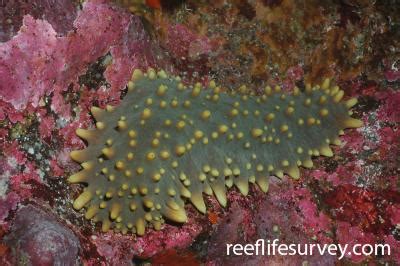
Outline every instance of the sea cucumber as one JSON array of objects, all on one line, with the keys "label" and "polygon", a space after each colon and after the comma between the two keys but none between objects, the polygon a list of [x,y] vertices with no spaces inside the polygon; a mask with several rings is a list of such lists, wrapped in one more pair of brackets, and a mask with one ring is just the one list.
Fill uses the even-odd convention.
[{"label": "sea cucumber", "polygon": [[146,226],[159,230],[165,218],[180,223],[188,221],[184,206],[186,198],[202,213],[207,212],[202,193],[214,194],[222,207],[227,205],[226,188],[235,185],[243,195],[248,195],[249,183],[256,183],[262,191],[267,192],[269,175],[281,177],[286,173],[295,179],[299,178],[299,165],[308,168],[313,166],[311,156],[333,156],[329,144],[340,145],[339,135],[344,133],[342,129],[361,127],[362,121],[350,117],[351,113],[349,109],[358,102],[355,98],[342,102],[344,92],[337,86],[331,86],[328,78],[319,86],[307,86],[303,92],[296,88],[291,94],[283,93],[278,85],[274,89],[266,85],[263,95],[258,95],[224,91],[212,81],[206,90],[199,82],[192,86],[185,86],[179,77],[169,76],[162,70],[149,69],[146,74],[136,68],[127,86],[128,92],[121,104],[115,107],[109,105],[104,109],[92,107],[91,112],[96,121],[96,129],[77,129],[76,134],[89,143],[86,149],[71,152],[72,159],[80,163],[84,169],[68,178],[69,183],[86,183],[84,190],[75,200],[72,206],[77,210],[86,209],[85,218],[102,222],[102,231],[132,232],[143,236]]}]

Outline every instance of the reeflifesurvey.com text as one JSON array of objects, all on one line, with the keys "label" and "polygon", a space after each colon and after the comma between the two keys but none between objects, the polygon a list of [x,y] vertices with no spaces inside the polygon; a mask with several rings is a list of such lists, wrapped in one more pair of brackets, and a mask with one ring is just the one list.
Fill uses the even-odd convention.
[{"label": "reeflifesurvey.com text", "polygon": [[343,259],[347,254],[348,256],[355,255],[362,255],[366,256],[377,255],[382,256],[386,255],[390,256],[391,252],[391,247],[387,244],[326,244],[311,243],[303,244],[295,244],[293,243],[289,244],[281,243],[278,238],[273,240],[259,239],[253,243],[241,244],[226,244],[226,255],[243,256],[273,256],[278,255],[285,256],[302,255],[307,256],[328,254],[333,256],[337,256],[339,260]]}]

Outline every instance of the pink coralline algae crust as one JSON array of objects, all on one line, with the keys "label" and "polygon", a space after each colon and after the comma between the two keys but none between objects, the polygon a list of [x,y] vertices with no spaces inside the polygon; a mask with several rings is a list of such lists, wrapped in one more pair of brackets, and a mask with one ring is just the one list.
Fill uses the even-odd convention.
[{"label": "pink coralline algae crust", "polygon": [[384,237],[384,243],[386,243],[390,245],[391,247],[395,247],[392,251],[393,251],[391,255],[391,260],[395,262],[396,262],[400,261],[400,252],[398,248],[395,248],[400,246],[400,241],[397,239],[392,235],[388,235]]},{"label": "pink coralline algae crust", "polygon": [[[353,248],[357,244],[374,244],[376,243],[374,234],[365,232],[357,226],[351,226],[351,224],[346,222],[337,222],[337,238],[339,243],[344,244],[348,244],[349,248]],[[359,255],[353,254],[346,254],[345,257],[351,259],[354,263],[359,263],[365,260],[366,256]]]},{"label": "pink coralline algae crust", "polygon": [[29,205],[19,209],[13,222],[12,229],[12,233],[6,237],[6,242],[12,249],[13,258],[9,260],[14,263],[18,263],[33,265],[75,265],[78,257],[79,243],[78,239],[71,230],[63,225],[52,215],[43,211],[36,207]]},{"label": "pink coralline algae crust", "polygon": [[[70,83],[76,83],[79,75],[83,74],[88,64],[112,49],[115,58],[108,75],[109,79],[114,80],[112,75],[119,72],[121,63],[126,63],[123,73],[128,72],[150,52],[144,53],[147,41],[146,37],[128,39],[128,31],[138,31],[132,23],[135,19],[111,6],[100,2],[91,1],[85,3],[83,9],[78,15],[73,24],[76,30],[63,37],[59,37],[51,24],[44,20],[36,20],[29,15],[24,17],[23,24],[18,34],[10,41],[0,44],[0,99],[11,103],[16,108],[24,108],[29,101],[36,107],[41,97],[54,91],[66,91]],[[113,90],[118,90],[122,88],[124,81],[117,82],[111,82]],[[128,61],[134,57],[137,59]]]},{"label": "pink coralline algae crust", "polygon": [[192,244],[194,240],[202,231],[204,229],[202,225],[197,223],[194,219],[189,219],[189,223],[179,227],[171,225],[165,225],[161,232],[153,232],[141,238],[138,238],[133,244],[134,252],[133,254],[138,257],[149,258],[157,254],[162,250],[167,250],[171,249],[180,250],[184,249],[188,247]]},{"label": "pink coralline algae crust", "polygon": [[[263,195],[258,189],[252,189],[252,193],[246,198],[240,197],[225,214],[225,216],[218,225],[216,229],[212,234],[208,245],[207,256],[212,265],[237,265],[241,264],[268,265],[274,264],[299,265],[307,261],[312,265],[318,263],[329,265],[333,264],[336,259],[331,256],[326,254],[323,256],[316,254],[305,256],[295,255],[286,257],[277,255],[251,256],[225,256],[226,252],[226,244],[232,244],[239,243],[244,245],[248,243],[255,243],[259,238],[271,241],[275,239],[279,239],[279,243],[291,244],[293,243],[297,244],[316,243],[316,241],[324,243],[333,243],[330,234],[330,218],[323,213],[318,212],[317,206],[310,199],[309,191],[297,186],[293,186],[287,178],[282,182],[274,182],[270,184],[270,189],[267,196]],[[236,192],[232,192],[229,197],[236,197]]]},{"label": "pink coralline algae crust", "polygon": [[150,232],[143,237],[137,238],[126,236],[107,234],[103,236],[95,236],[92,241],[96,245],[98,254],[106,258],[107,263],[129,264],[133,257],[148,259],[161,252],[167,250],[183,250],[192,244],[193,241],[202,230],[201,225],[191,222],[180,227],[169,225],[165,225],[162,231],[157,232],[155,231]]},{"label": "pink coralline algae crust", "polygon": [[396,206],[400,201],[400,197],[393,191],[382,191],[382,194],[365,189],[361,189],[352,185],[344,185],[337,187],[326,195],[326,199],[324,203],[328,205],[331,209],[331,215],[338,220],[345,221],[361,229],[366,232],[375,232],[381,235],[390,233],[393,228],[397,223],[392,221],[396,221],[392,215],[397,211]]},{"label": "pink coralline algae crust", "polygon": [[390,82],[394,82],[398,80],[400,80],[400,70],[387,70],[385,73],[385,78]]},{"label": "pink coralline algae crust", "polygon": [[[35,19],[29,15],[25,16],[20,31],[10,40],[0,44],[0,187],[0,230],[15,236],[17,227],[10,227],[16,209],[21,207],[26,200],[55,202],[51,195],[59,195],[65,192],[49,187],[51,182],[61,182],[60,177],[79,166],[70,160],[69,153],[72,147],[83,147],[84,143],[75,135],[75,129],[83,124],[89,125],[92,121],[88,109],[95,104],[103,106],[107,103],[118,103],[120,94],[134,67],[146,67],[153,64],[154,58],[148,36],[139,19],[122,10],[103,1],[86,1],[73,23],[74,29],[63,35],[53,28],[59,29],[52,20]],[[91,88],[78,84],[79,76],[85,73],[89,65],[109,52],[112,58],[111,64],[106,65],[104,76],[110,86],[101,86],[101,88]],[[78,101],[72,100],[67,92],[82,90]],[[36,249],[37,255],[47,257],[47,251]],[[52,240],[43,238],[43,245]],[[62,209],[67,201],[63,195]],[[75,113],[77,118],[72,120]],[[47,189],[43,194],[43,188]]]},{"label": "pink coralline algae crust", "polygon": [[[269,194],[264,194],[251,185],[249,196],[245,197],[233,189],[228,195],[229,207],[221,208],[214,197],[207,197],[207,215],[201,215],[189,207],[189,222],[183,225],[167,224],[158,232],[150,231],[143,237],[104,234],[71,209],[68,201],[78,190],[64,183],[64,177],[80,168],[69,159],[69,151],[86,146],[75,134],[75,128],[94,125],[88,109],[94,105],[118,104],[123,89],[133,68],[153,66],[183,76],[184,80],[192,82],[202,76],[204,83],[217,73],[215,77],[229,84],[238,84],[239,74],[258,70],[240,60],[234,61],[229,48],[240,46],[240,55],[246,57],[245,53],[252,53],[263,67],[261,73],[273,65],[285,65],[270,59],[264,63],[265,53],[258,54],[252,39],[240,40],[244,33],[234,32],[236,43],[224,36],[212,39],[209,33],[198,33],[193,23],[189,27],[184,21],[163,23],[165,36],[152,39],[138,18],[102,0],[86,0],[81,11],[72,11],[72,1],[49,1],[36,0],[29,1],[10,27],[0,32],[6,42],[0,44],[0,236],[9,239],[0,246],[1,264],[10,265],[15,261],[12,250],[28,256],[30,261],[45,264],[61,258],[69,262],[91,265],[108,264],[121,265],[130,264],[135,259],[161,264],[189,262],[194,265],[204,262],[208,265],[227,264],[274,264],[299,265],[306,261],[312,265],[334,265],[338,258],[328,255],[273,257],[225,256],[226,243],[251,243],[259,238],[268,239],[278,238],[282,243],[335,243],[344,244],[367,243],[389,243],[392,248],[392,256],[363,256],[346,255],[342,263],[400,263],[399,238],[400,211],[398,159],[400,155],[400,95],[398,87],[399,74],[393,59],[375,74],[385,80],[368,80],[361,78],[337,81],[345,91],[345,97],[359,97],[359,103],[353,112],[364,121],[365,126],[356,130],[347,130],[341,138],[343,146],[334,148],[335,158],[317,158],[313,170],[301,169],[301,181],[295,182],[287,179],[271,181]],[[302,87],[310,66],[300,61],[286,65],[283,75],[259,76],[255,83],[269,81],[271,85],[280,84],[283,90],[290,91],[295,85]],[[79,80],[97,61],[109,61],[102,71],[95,72],[104,80],[97,86],[91,86]],[[56,218],[47,208],[25,206],[29,201],[42,206],[53,193],[63,193],[52,208],[63,214]],[[0,8],[0,15],[16,6],[25,1],[6,0],[7,9]],[[290,6],[289,1],[261,1],[272,8],[282,5]],[[66,251],[53,244],[54,253],[45,248],[55,241],[71,248]],[[325,66],[338,76],[346,76],[346,70]],[[223,76],[223,61],[233,71]],[[277,36],[282,34],[269,24],[268,31]],[[29,149],[37,146],[50,154],[45,154],[36,149],[30,154]],[[29,12],[30,6],[36,3],[41,10]],[[59,15],[67,11],[70,16],[66,18]],[[250,30],[245,32],[245,36],[254,36]],[[310,53],[310,48],[304,48],[304,53]],[[52,188],[51,182],[61,184]],[[47,190],[36,190],[39,185]]]},{"label": "pink coralline algae crust", "polygon": [[211,40],[207,37],[195,33],[185,26],[180,24],[174,25],[167,25],[166,36],[162,44],[171,56],[171,60],[179,71],[184,72],[190,77],[197,75],[202,78],[207,78],[210,69],[209,64],[212,63],[208,60],[212,59],[217,52],[219,42],[216,40]]},{"label": "pink coralline algae crust", "polygon": [[[7,226],[5,220],[11,211],[15,210],[19,202],[32,196],[29,185],[25,183],[29,181],[37,181],[40,179],[36,171],[36,167],[32,162],[28,161],[27,156],[20,148],[15,140],[14,141],[10,143],[0,143],[1,151],[2,149],[3,156],[0,155],[0,169],[1,173],[0,178],[1,189],[3,193],[7,191],[10,192],[0,196],[0,225]],[[18,170],[23,166],[24,171]]]},{"label": "pink coralline algae crust", "polygon": [[[0,81],[1,85],[0,90],[2,99],[13,104],[17,108],[25,106],[30,98],[35,105],[37,105],[39,98],[46,90],[52,86],[58,71],[63,67],[59,49],[59,40],[56,36],[56,32],[48,22],[39,20],[35,20],[30,16],[24,17],[24,24],[20,30],[19,34],[11,40],[0,45]],[[24,64],[19,64],[20,60],[24,60]]]},{"label": "pink coralline algae crust", "polygon": [[389,89],[389,91],[381,96],[385,101],[385,103],[382,107],[381,112],[380,110],[381,117],[379,117],[383,120],[388,121],[395,123],[400,123],[400,113],[399,109],[400,103],[400,91],[390,91]]},{"label": "pink coralline algae crust", "polygon": [[99,237],[96,236],[92,237],[92,242],[96,245],[96,249],[99,255],[106,259],[106,263],[112,265],[128,265],[132,259],[132,255],[134,251],[132,244],[132,238],[128,236],[123,237],[121,236],[115,236],[111,235],[107,235]]},{"label": "pink coralline algae crust", "polygon": [[167,33],[168,34],[167,39],[166,45],[168,49],[172,54],[174,58],[179,58],[184,60],[186,58],[193,60],[203,55],[207,55],[215,49],[215,44],[211,43],[209,39],[205,36],[199,36],[189,30],[186,26],[178,24],[178,25],[169,26]]},{"label": "pink coralline algae crust", "polygon": [[125,34],[123,35],[119,44],[111,47],[110,52],[114,62],[106,69],[104,75],[111,86],[112,91],[117,92],[126,85],[130,78],[132,72],[134,68],[143,68],[145,69],[150,66],[154,66],[156,61],[155,61],[153,49],[154,45],[150,40],[148,35],[142,28],[141,22],[138,18],[134,18],[131,23]]},{"label": "pink coralline algae crust", "polygon": [[24,15],[29,14],[35,18],[47,20],[59,34],[64,34],[71,30],[73,25],[72,25],[77,13],[77,5],[78,1],[70,0],[32,0],[28,1],[18,0],[9,0],[0,2],[0,43],[8,40],[14,36],[22,25],[22,20]]},{"label": "pink coralline algae crust", "polygon": [[9,192],[11,193],[8,193],[7,197],[3,199],[0,199],[0,224],[3,223],[4,223],[5,218],[7,218],[9,214],[9,212],[15,210],[17,207],[18,202],[20,202],[20,198],[18,194],[14,192]]}]

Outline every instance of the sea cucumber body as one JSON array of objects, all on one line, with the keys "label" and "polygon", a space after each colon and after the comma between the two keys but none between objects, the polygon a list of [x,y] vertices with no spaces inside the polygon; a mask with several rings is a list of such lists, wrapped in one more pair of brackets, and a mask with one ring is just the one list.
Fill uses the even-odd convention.
[{"label": "sea cucumber body", "polygon": [[235,185],[243,195],[247,195],[249,183],[257,183],[263,192],[268,190],[268,179],[272,174],[281,177],[285,172],[295,179],[299,178],[299,166],[312,167],[311,156],[333,156],[328,144],[339,144],[338,135],[344,128],[361,126],[361,121],[349,117],[349,109],[357,102],[353,99],[346,102],[340,101],[344,93],[337,87],[330,87],[327,80],[322,86],[308,87],[304,93],[297,89],[291,94],[281,92],[279,87],[272,89],[266,86],[265,94],[259,96],[224,92],[211,81],[209,88],[202,88],[200,84],[188,87],[182,84],[179,78],[169,77],[162,71],[156,73],[152,68],[144,75],[137,69],[128,85],[128,93],[118,107],[109,106],[104,110],[93,108],[92,112],[96,120],[96,130],[77,130],[77,134],[87,141],[89,145],[85,150],[71,152],[72,159],[82,163],[83,170],[69,177],[70,183],[86,183],[87,187],[74,203],[76,209],[86,208],[86,217],[102,222],[103,232],[112,229],[126,233],[130,230],[140,235],[144,235],[146,224],[160,230],[164,217],[177,222],[185,222],[187,218],[184,208],[184,199],[188,198],[201,213],[206,211],[202,193],[214,194],[222,206],[227,205],[226,188]]}]

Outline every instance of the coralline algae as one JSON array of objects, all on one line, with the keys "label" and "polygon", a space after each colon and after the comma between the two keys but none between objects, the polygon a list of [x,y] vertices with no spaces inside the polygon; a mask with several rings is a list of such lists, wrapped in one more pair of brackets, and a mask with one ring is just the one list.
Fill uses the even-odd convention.
[{"label": "coralline algae", "polygon": [[71,157],[82,165],[83,170],[69,177],[69,183],[84,183],[88,185],[73,203],[75,210],[86,208],[85,218],[102,222],[102,232],[111,229],[125,233],[129,231],[143,236],[147,225],[159,231],[165,218],[180,223],[187,221],[183,200],[188,199],[202,213],[207,212],[202,193],[215,196],[222,206],[227,205],[226,188],[235,185],[243,195],[248,195],[249,183],[256,183],[262,191],[267,192],[269,175],[280,177],[285,173],[295,179],[299,179],[299,165],[310,169],[313,165],[311,156],[333,156],[329,144],[340,145],[339,135],[344,133],[342,129],[361,127],[362,121],[351,118],[350,108],[356,104],[356,99],[342,101],[344,92],[337,86],[331,86],[328,78],[319,86],[306,86],[304,93],[297,88],[290,94],[283,93],[279,87],[265,87],[263,95],[257,96],[250,93],[225,92],[212,81],[205,90],[199,82],[193,86],[185,86],[178,77],[170,77],[163,71],[149,70],[144,74],[137,68],[128,84],[128,92],[119,107],[107,106],[104,110],[93,106],[91,111],[96,121],[96,129],[77,129],[76,134],[89,143],[86,149],[72,152]]}]

